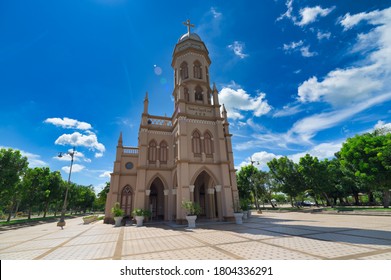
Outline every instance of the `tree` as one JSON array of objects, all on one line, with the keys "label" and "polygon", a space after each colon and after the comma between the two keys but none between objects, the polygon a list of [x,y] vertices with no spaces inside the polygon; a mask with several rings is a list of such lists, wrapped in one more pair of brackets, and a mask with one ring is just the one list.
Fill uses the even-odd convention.
[{"label": "tree", "polygon": [[47,167],[37,167],[33,169],[27,169],[26,173],[23,179],[24,191],[24,200],[23,200],[27,207],[28,211],[28,219],[30,219],[32,212],[34,206],[39,210],[43,210],[45,205],[46,197],[48,194],[47,190],[48,190],[50,183],[50,169]]},{"label": "tree", "polygon": [[275,158],[269,162],[267,164],[269,168],[269,173],[274,182],[277,184],[277,189],[282,192],[286,194],[290,197],[291,203],[293,206],[293,198],[297,196],[301,192],[305,190],[302,177],[298,170],[298,165],[296,164],[285,156],[286,157],[281,157],[277,159]]},{"label": "tree", "polygon": [[330,176],[328,168],[328,160],[319,161],[317,157],[313,157],[307,154],[299,160],[298,171],[301,173],[306,190],[306,192],[312,195],[317,205],[318,205],[317,198],[319,196],[323,196],[326,201],[328,206],[330,206],[331,202],[328,195],[332,190],[332,183],[330,180]]},{"label": "tree", "polygon": [[98,193],[97,198],[95,201],[95,203],[94,208],[98,210],[104,210],[105,208],[105,206],[107,195],[110,189],[110,183],[108,182],[106,182],[106,184],[104,188]]},{"label": "tree", "polygon": [[12,211],[21,197],[22,191],[20,181],[24,174],[28,166],[27,158],[21,155],[20,151],[11,149],[6,149],[2,148],[0,151],[0,199],[1,205],[4,205],[9,214],[7,220],[9,223],[12,213]]},{"label": "tree", "polygon": [[58,200],[62,200],[62,190],[61,186],[62,186],[64,182],[63,181],[61,175],[59,171],[54,171],[49,174],[48,183],[46,186],[47,187],[44,191],[44,213],[43,217],[46,217],[47,212],[49,208],[50,202]]},{"label": "tree", "polygon": [[258,200],[265,192],[264,186],[266,178],[266,172],[260,171],[256,167],[252,165],[248,165],[241,168],[237,175],[237,181],[239,193],[240,198],[244,200],[254,201],[257,209],[259,209]]},{"label": "tree", "polygon": [[383,192],[383,204],[385,208],[388,208],[390,204],[390,196],[391,174],[388,163],[389,156],[388,155],[391,143],[391,134],[387,133],[385,134],[379,131],[375,131],[374,133],[367,133],[350,138],[344,143],[341,149],[340,154],[341,165],[347,169],[353,171],[355,176],[372,192],[378,190]]}]

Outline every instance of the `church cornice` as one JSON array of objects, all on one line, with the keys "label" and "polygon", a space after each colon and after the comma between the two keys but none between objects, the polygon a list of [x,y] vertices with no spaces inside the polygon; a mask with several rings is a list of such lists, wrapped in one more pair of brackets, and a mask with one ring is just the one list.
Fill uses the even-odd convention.
[{"label": "church cornice", "polygon": [[192,46],[191,45],[186,48],[181,49],[179,50],[178,44],[175,48],[172,58],[172,62],[171,66],[174,67],[175,65],[175,63],[174,62],[180,58],[185,57],[191,55],[200,56],[206,59],[206,60],[209,66],[211,63],[211,61],[208,54],[209,54],[204,44],[202,43],[205,49],[206,50],[200,49],[196,49]]}]

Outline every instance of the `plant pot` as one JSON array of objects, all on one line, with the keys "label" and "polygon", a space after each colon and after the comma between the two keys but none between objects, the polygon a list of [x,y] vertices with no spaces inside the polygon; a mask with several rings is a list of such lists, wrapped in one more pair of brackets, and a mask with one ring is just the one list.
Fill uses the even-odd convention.
[{"label": "plant pot", "polygon": [[242,224],[243,213],[234,213],[235,220],[236,224]]},{"label": "plant pot", "polygon": [[139,227],[143,226],[144,216],[135,216],[136,224],[137,227]]},{"label": "plant pot", "polygon": [[195,222],[197,218],[197,216],[195,215],[187,215],[186,218],[188,222],[188,228],[194,228],[196,227]]},{"label": "plant pot", "polygon": [[115,223],[115,227],[120,227],[121,226],[123,217],[114,217]]},{"label": "plant pot", "polygon": [[243,211],[243,219],[247,219],[248,217],[248,211]]}]

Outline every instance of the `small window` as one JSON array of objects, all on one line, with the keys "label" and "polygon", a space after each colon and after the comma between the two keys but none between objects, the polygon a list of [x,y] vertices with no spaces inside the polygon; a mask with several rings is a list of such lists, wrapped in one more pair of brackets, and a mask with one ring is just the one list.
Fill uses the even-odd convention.
[{"label": "small window", "polygon": [[194,154],[194,156],[196,156],[200,157],[201,155],[201,140],[200,133],[198,131],[194,131],[192,135],[192,151]]},{"label": "small window", "polygon": [[180,66],[180,75],[182,80],[187,79],[189,77],[188,74],[188,64],[185,62],[183,62]]},{"label": "small window", "polygon": [[202,88],[199,86],[197,86],[195,90],[195,100],[198,101],[203,101],[203,95]]},{"label": "small window", "polygon": [[155,163],[157,158],[157,145],[155,141],[153,140],[149,143],[148,154],[148,159],[149,163]]},{"label": "small window", "polygon": [[166,142],[164,141],[163,140],[160,144],[160,150],[159,157],[160,163],[164,163],[163,164],[167,163],[168,153],[168,146]]},{"label": "small window", "polygon": [[198,79],[202,79],[202,66],[200,62],[199,61],[195,61],[194,63],[193,70],[194,74],[194,78]]}]

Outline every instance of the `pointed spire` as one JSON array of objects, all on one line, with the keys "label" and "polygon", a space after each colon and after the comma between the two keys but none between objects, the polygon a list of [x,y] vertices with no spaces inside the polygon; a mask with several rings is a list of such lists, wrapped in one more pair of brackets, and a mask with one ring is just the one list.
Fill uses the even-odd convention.
[{"label": "pointed spire", "polygon": [[218,93],[215,83],[213,83],[213,88],[212,92],[213,96],[213,104],[215,105],[219,105]]},{"label": "pointed spire", "polygon": [[144,103],[144,112],[142,113],[147,114],[148,114],[148,103],[149,105],[148,97],[148,93],[147,91],[145,96]]},{"label": "pointed spire", "polygon": [[123,141],[122,140],[122,132],[121,130],[120,135],[118,141],[118,146],[122,146]]},{"label": "pointed spire", "polygon": [[227,113],[226,109],[224,104],[222,105],[223,107],[223,112],[226,113]]},{"label": "pointed spire", "polygon": [[222,115],[225,120],[227,120],[227,113],[224,103],[223,106]]}]

